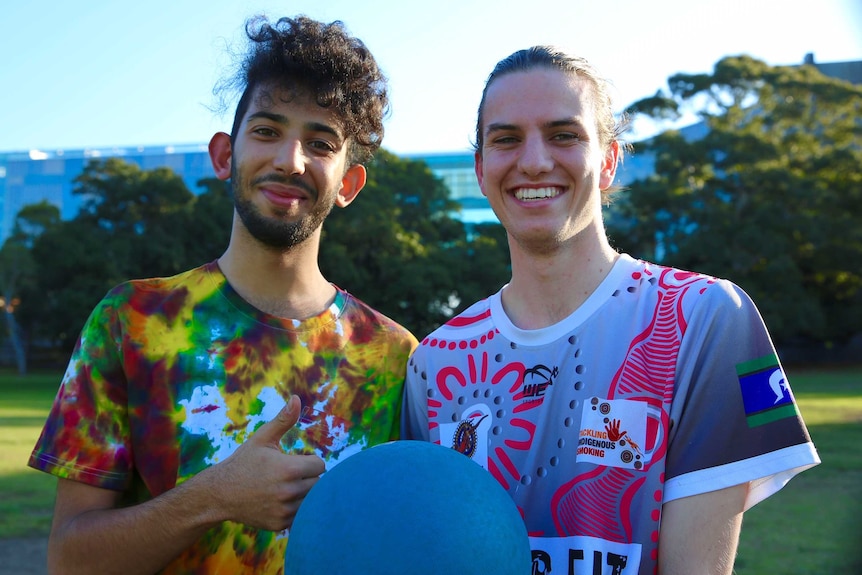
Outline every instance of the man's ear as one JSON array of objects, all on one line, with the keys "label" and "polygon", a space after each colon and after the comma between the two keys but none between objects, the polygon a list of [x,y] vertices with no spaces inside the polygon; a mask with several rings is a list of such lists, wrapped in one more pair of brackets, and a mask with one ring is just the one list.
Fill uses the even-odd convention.
[{"label": "man's ear", "polygon": [[604,156],[600,175],[599,186],[599,190],[605,190],[611,186],[613,182],[618,165],[620,150],[620,143],[614,140],[610,145]]},{"label": "man's ear", "polygon": [[353,164],[347,170],[342,179],[342,185],[336,197],[335,205],[343,208],[348,206],[354,200],[366,183],[367,179],[367,174],[365,166],[361,164]]},{"label": "man's ear", "polygon": [[208,148],[210,157],[216,176],[222,180],[228,180],[231,175],[231,165],[232,151],[231,147],[230,136],[223,132],[217,132],[211,139]]},{"label": "man's ear", "polygon": [[488,196],[486,195],[483,185],[483,180],[484,176],[483,172],[482,155],[478,152],[474,152],[474,168],[478,183],[481,191],[484,196]]}]

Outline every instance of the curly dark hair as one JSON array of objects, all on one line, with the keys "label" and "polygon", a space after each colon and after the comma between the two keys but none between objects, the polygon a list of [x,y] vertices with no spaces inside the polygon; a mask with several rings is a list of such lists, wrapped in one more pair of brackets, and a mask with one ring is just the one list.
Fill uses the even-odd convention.
[{"label": "curly dark hair", "polygon": [[241,122],[249,106],[251,97],[258,86],[266,86],[306,91],[312,95],[320,106],[334,110],[349,141],[348,158],[351,163],[367,161],[381,145],[384,133],[383,118],[389,111],[387,80],[371,53],[362,41],[350,35],[341,21],[335,21],[328,24],[303,16],[292,18],[284,17],[272,24],[263,16],[254,16],[245,23],[245,30],[250,49],[232,78],[216,87],[216,91],[226,88],[235,88],[242,93],[236,108],[231,137],[235,139]]}]

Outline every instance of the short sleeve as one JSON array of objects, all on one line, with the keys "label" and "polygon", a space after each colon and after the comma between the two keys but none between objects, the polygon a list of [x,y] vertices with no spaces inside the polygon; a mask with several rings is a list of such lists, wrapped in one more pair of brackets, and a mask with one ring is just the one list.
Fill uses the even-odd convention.
[{"label": "short sleeve", "polygon": [[93,311],[82,330],[46,422],[27,464],[36,469],[61,477],[108,489],[121,490],[127,488],[130,481],[132,461],[129,432],[126,379],[123,369],[120,344],[121,338],[116,306],[121,297],[121,289],[117,288],[105,297]]},{"label": "short sleeve", "polygon": [[666,471],[665,502],[675,499],[745,483],[751,483],[746,509],[779,490],[792,476],[820,462],[798,409],[788,381],[763,321],[753,302],[740,288],[729,282],[720,279],[694,298],[677,364],[676,387],[670,413],[671,423]]}]

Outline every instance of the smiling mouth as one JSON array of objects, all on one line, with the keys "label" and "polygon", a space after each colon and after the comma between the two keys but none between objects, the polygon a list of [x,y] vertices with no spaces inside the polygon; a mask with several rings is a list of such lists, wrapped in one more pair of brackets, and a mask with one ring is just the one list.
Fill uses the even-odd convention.
[{"label": "smiling mouth", "polygon": [[287,209],[294,208],[302,204],[307,201],[307,199],[298,195],[285,193],[269,189],[262,190],[263,194],[268,200],[273,205],[280,208]]},{"label": "smiling mouth", "polygon": [[525,201],[548,199],[558,196],[562,193],[560,189],[555,187],[546,187],[542,188],[530,189],[521,188],[515,191],[515,196],[518,200]]}]

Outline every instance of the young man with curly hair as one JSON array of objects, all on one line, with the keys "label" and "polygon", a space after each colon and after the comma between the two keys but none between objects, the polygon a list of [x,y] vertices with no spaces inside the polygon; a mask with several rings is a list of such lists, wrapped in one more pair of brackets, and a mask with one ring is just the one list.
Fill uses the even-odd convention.
[{"label": "young man with curly hair", "polygon": [[130,281],[111,290],[95,308],[82,331],[47,422],[28,464],[60,478],[48,554],[51,573],[281,574],[288,530],[303,498],[322,472],[360,449],[396,438],[406,361],[417,341],[406,329],[327,281],[317,265],[322,222],[334,206],[348,207],[366,183],[365,162],[380,145],[383,135],[382,118],[388,106],[386,80],[363,42],[349,35],[340,22],[326,24],[301,16],[272,23],[258,17],[246,23],[250,49],[232,85],[242,89],[231,134],[215,133],[208,148],[217,177],[232,182],[235,210],[229,245],[219,259],[173,277]]}]

